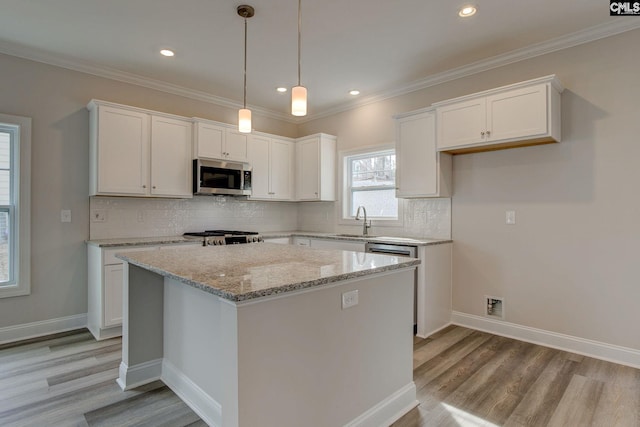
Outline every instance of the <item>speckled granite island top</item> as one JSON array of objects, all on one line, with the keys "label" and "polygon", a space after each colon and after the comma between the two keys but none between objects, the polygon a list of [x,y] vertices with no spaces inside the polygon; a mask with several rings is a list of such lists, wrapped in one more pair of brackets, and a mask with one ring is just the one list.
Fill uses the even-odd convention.
[{"label": "speckled granite island top", "polygon": [[234,245],[215,247],[188,247],[158,251],[148,251],[116,255],[120,258],[132,264],[219,296],[228,300],[236,302],[308,288],[369,275],[418,265],[421,261],[417,259],[356,252],[312,249],[303,247],[265,243]]}]

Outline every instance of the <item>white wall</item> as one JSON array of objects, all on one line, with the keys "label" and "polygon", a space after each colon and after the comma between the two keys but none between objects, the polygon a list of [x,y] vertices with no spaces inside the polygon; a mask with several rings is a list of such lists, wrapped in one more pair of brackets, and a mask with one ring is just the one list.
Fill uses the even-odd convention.
[{"label": "white wall", "polygon": [[[0,55],[0,113],[32,117],[32,213],[31,295],[0,299],[0,328],[82,314],[87,312],[87,262],[85,241],[89,236],[88,162],[89,114],[85,107],[89,100],[94,98],[191,117],[195,116],[231,123],[237,121],[237,111],[144,88],[5,55]],[[262,117],[254,113],[254,125],[257,130],[287,136],[297,136],[297,125]],[[72,209],[72,222],[62,224],[60,220],[60,209]]]},{"label": "white wall", "polygon": [[[453,164],[452,233],[453,241],[453,309],[464,313],[482,315],[484,295],[503,296],[506,302],[506,321],[640,350],[640,336],[636,327],[640,322],[640,298],[638,248],[640,241],[640,200],[638,196],[640,145],[640,87],[638,46],[640,42],[640,29],[620,35],[520,62],[300,125],[301,134],[321,131],[336,134],[340,143],[350,147],[387,142],[393,138],[391,115],[427,106],[434,102],[551,74],[557,74],[566,87],[562,97],[563,142],[559,144],[455,156]],[[516,226],[505,226],[505,209],[517,210]]]}]

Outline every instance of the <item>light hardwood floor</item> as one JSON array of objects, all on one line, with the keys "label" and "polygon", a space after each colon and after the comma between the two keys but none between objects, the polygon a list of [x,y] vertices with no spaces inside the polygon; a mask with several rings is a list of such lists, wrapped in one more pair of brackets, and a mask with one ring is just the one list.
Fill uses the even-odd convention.
[{"label": "light hardwood floor", "polygon": [[[414,377],[421,405],[395,423],[393,427],[444,426],[466,427],[487,426],[605,426],[640,427],[640,370],[455,326],[451,326],[427,339],[416,339],[414,345]],[[121,348],[120,338],[96,342],[85,329],[14,344],[0,345],[0,426],[203,426],[207,425],[164,385],[158,382],[123,393],[116,384]]]}]

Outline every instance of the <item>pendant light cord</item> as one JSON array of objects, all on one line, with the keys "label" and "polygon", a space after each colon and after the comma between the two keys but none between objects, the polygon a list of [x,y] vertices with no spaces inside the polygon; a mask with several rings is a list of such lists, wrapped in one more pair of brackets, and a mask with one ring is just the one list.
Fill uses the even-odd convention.
[{"label": "pendant light cord", "polygon": [[245,13],[244,22],[244,102],[243,100],[244,109],[246,109],[246,104],[247,82],[247,18]]},{"label": "pendant light cord", "polygon": [[297,0],[299,1],[298,10],[298,86],[300,86],[301,66],[301,0]]}]

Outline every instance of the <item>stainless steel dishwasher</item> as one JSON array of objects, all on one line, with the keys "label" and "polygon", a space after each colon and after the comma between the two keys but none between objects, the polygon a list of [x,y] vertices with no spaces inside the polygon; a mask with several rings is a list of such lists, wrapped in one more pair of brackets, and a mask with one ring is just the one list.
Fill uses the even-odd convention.
[{"label": "stainless steel dishwasher", "polygon": [[[393,244],[381,243],[375,243],[367,242],[365,245],[365,252],[381,254],[386,255],[407,257],[418,258],[417,250],[417,246]],[[414,272],[414,285],[413,312],[414,334],[417,334],[417,268]]]}]

